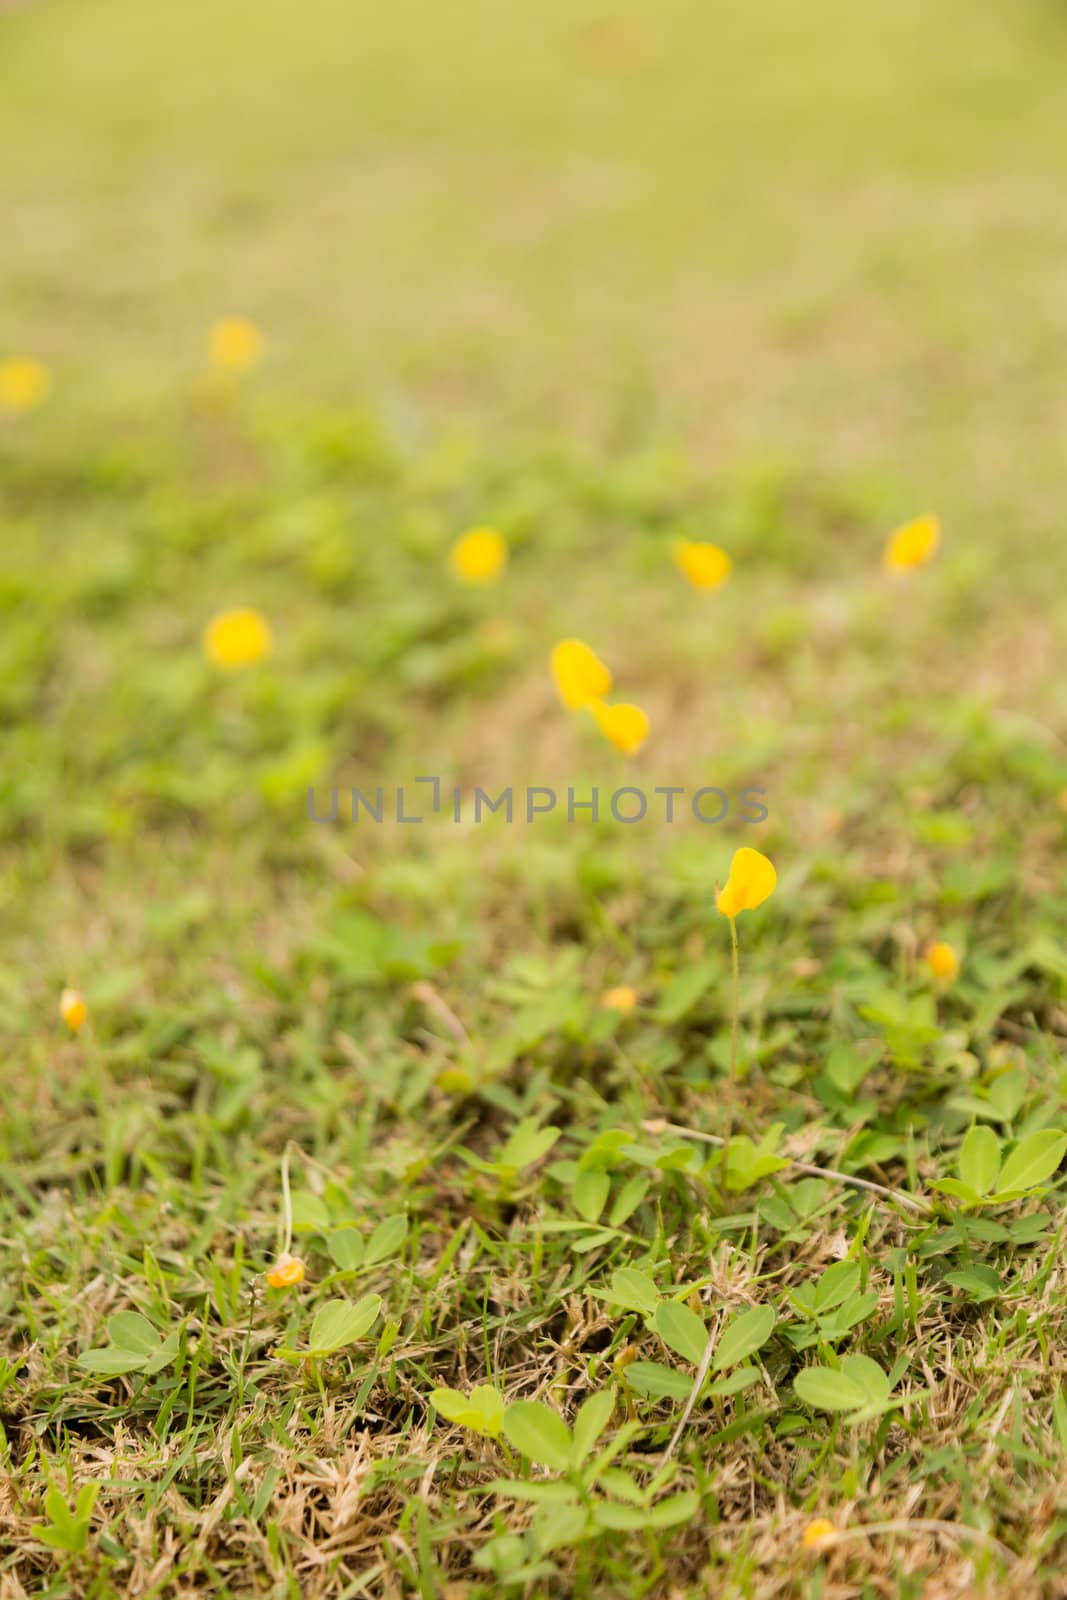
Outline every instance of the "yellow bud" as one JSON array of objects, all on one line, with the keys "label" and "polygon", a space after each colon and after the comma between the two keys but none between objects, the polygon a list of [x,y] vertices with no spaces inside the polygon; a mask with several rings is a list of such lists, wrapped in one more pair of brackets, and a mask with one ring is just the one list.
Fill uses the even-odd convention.
[{"label": "yellow bud", "polygon": [[586,643],[577,639],[567,639],[557,644],[552,650],[550,664],[557,690],[567,709],[580,709],[603,697],[612,687],[612,674]]},{"label": "yellow bud", "polygon": [[0,409],[16,414],[30,411],[43,404],[51,388],[51,378],[48,368],[40,361],[27,357],[17,357],[0,363]]},{"label": "yellow bud", "polygon": [[636,754],[648,736],[650,729],[649,719],[645,712],[635,705],[621,703],[609,705],[597,699],[589,706],[601,730],[614,746],[626,755]]},{"label": "yellow bud", "polygon": [[262,614],[252,609],[235,609],[216,615],[209,624],[204,635],[204,647],[207,657],[214,665],[227,670],[234,670],[258,663],[267,657],[273,647],[273,636],[268,622]]},{"label": "yellow bud", "polygon": [[732,571],[731,559],[724,550],[714,544],[681,540],[675,544],[672,552],[675,563],[679,570],[694,587],[705,590],[716,589],[726,582]]},{"label": "yellow bud", "polygon": [[89,1013],[87,1003],[79,991],[69,988],[62,990],[59,1003],[59,1013],[72,1033],[77,1033],[87,1024]]},{"label": "yellow bud", "polygon": [[928,947],[925,957],[929,970],[940,983],[949,984],[956,978],[960,969],[960,960],[952,946],[945,942],[935,942]]},{"label": "yellow bud", "polygon": [[450,552],[450,563],[453,573],[464,582],[478,585],[492,583],[502,574],[508,560],[508,547],[499,532],[486,526],[469,530],[456,541]]},{"label": "yellow bud", "polygon": [[600,1004],[602,1008],[626,1013],[632,1011],[636,1007],[638,1000],[637,992],[630,986],[623,985],[606,989],[600,997]]},{"label": "yellow bud", "polygon": [[220,319],[212,327],[209,341],[210,355],[215,366],[221,370],[234,373],[246,371],[254,365],[259,358],[263,345],[263,336],[259,327],[249,319],[237,317]]},{"label": "yellow bud", "polygon": [[266,1274],[266,1280],[272,1288],[286,1288],[298,1285],[305,1280],[306,1268],[305,1264],[301,1259],[284,1251],[278,1258],[274,1265]]},{"label": "yellow bud", "polygon": [[776,886],[776,870],[768,858],[750,847],[742,847],[735,852],[726,885],[719,891],[716,902],[717,909],[726,916],[734,919],[741,911],[757,907],[772,894]]},{"label": "yellow bud", "polygon": [[836,1536],[836,1530],[832,1522],[827,1519],[819,1518],[809,1523],[805,1529],[802,1538],[802,1544],[805,1549],[820,1551],[827,1548],[835,1542]]},{"label": "yellow bud", "polygon": [[940,522],[936,516],[926,515],[898,528],[889,536],[883,558],[883,564],[887,570],[895,572],[906,571],[928,563],[936,553],[940,542],[941,532]]}]

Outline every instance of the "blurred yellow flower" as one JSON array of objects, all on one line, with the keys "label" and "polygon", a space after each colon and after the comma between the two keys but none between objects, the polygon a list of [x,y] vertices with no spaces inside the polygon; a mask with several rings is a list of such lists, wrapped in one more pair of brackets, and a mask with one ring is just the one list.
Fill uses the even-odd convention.
[{"label": "blurred yellow flower", "polygon": [[23,413],[34,409],[44,402],[51,388],[51,377],[48,369],[41,361],[28,357],[19,357],[0,362],[0,408],[13,413]]},{"label": "blurred yellow flower", "polygon": [[802,1538],[802,1544],[805,1549],[819,1551],[827,1548],[835,1542],[837,1533],[833,1523],[824,1518],[818,1518],[809,1523],[805,1529]]},{"label": "blurred yellow flower", "polygon": [[732,570],[732,562],[726,551],[711,543],[680,540],[675,543],[672,553],[675,563],[679,570],[695,588],[710,590],[718,588],[729,578]]},{"label": "blurred yellow flower", "polygon": [[612,675],[587,644],[577,639],[567,639],[556,644],[551,652],[550,665],[557,689],[564,704],[569,709],[580,709],[601,698],[611,690]]},{"label": "blurred yellow flower", "polygon": [[64,1022],[73,1033],[77,1033],[85,1026],[89,1015],[87,1003],[80,992],[69,987],[62,991],[59,1002],[59,1012]]},{"label": "blurred yellow flower", "polygon": [[286,1288],[298,1285],[305,1279],[306,1267],[304,1261],[284,1251],[278,1258],[274,1265],[265,1275],[268,1283],[272,1288]]},{"label": "blurred yellow flower", "polygon": [[602,732],[624,754],[631,755],[636,753],[645,741],[650,731],[650,722],[645,712],[635,705],[623,703],[609,705],[600,700],[594,700],[589,707],[595,717]]},{"label": "blurred yellow flower", "polygon": [[883,564],[887,570],[896,572],[909,570],[928,563],[936,553],[940,542],[941,528],[939,519],[932,515],[926,515],[898,528],[889,536],[883,556]]},{"label": "blurred yellow flower", "polygon": [[750,847],[741,847],[734,854],[727,883],[719,892],[716,903],[718,911],[732,919],[744,910],[756,908],[772,894],[776,886],[776,870],[768,858]]},{"label": "blurred yellow flower", "polygon": [[947,984],[952,982],[960,971],[960,959],[952,946],[946,942],[940,941],[931,944],[926,950],[925,957],[929,970],[938,981]]},{"label": "blurred yellow flower", "polygon": [[246,371],[252,367],[260,357],[263,346],[263,336],[259,327],[247,318],[231,317],[218,320],[211,329],[209,344],[212,362],[217,368],[233,373]]},{"label": "blurred yellow flower", "polygon": [[508,557],[508,547],[501,534],[492,528],[480,527],[467,531],[453,544],[450,554],[450,563],[453,573],[463,581],[472,584],[487,584],[496,580],[504,570]]},{"label": "blurred yellow flower", "polygon": [[638,1000],[637,992],[631,986],[621,985],[604,990],[600,998],[600,1004],[602,1008],[626,1013],[632,1011],[636,1007]]},{"label": "blurred yellow flower", "polygon": [[273,648],[273,637],[268,621],[259,611],[248,608],[231,610],[216,615],[209,624],[204,635],[204,649],[209,660],[218,667],[226,669],[238,669],[263,661]]}]

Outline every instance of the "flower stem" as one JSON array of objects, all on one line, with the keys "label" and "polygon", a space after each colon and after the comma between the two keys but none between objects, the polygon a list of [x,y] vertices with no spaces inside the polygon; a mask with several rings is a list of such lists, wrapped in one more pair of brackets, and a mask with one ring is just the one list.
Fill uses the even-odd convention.
[{"label": "flower stem", "polygon": [[721,1177],[724,1190],[726,1189],[729,1145],[731,1137],[734,1103],[737,1091],[737,1062],[739,1027],[740,995],[739,947],[735,917],[730,917],[732,956],[732,1010],[730,1051],[725,1124],[722,1149]]}]

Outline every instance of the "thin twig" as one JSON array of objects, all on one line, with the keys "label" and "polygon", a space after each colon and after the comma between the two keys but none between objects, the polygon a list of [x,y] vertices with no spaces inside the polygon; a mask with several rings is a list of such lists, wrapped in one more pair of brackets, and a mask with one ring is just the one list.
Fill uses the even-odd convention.
[{"label": "thin twig", "polygon": [[[927,1214],[931,1208],[929,1202],[906,1192],[892,1189],[863,1178],[788,1157],[783,1157],[791,1167],[800,1172],[849,1184]],[[641,1122],[642,1130],[653,1134],[670,1133],[721,1147],[725,1142],[720,1137],[660,1119],[654,1119]]]}]

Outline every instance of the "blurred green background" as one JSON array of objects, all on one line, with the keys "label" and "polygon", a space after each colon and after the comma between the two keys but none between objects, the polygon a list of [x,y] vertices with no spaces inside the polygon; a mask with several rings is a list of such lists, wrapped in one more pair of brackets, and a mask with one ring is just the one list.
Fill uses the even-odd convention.
[{"label": "blurred green background", "polygon": [[381,6],[343,0],[169,5],[75,1],[17,6],[0,23],[0,139],[5,155],[0,343],[34,348],[63,369],[61,402],[130,409],[165,398],[196,356],[204,324],[230,306],[258,318],[271,334],[273,377],[323,395],[372,390],[441,416],[605,432],[630,420],[666,415],[708,456],[787,451],[815,466],[900,461],[931,493],[1020,505],[1041,520],[1062,483],[1062,346],[1067,327],[1064,77],[1067,13],[1056,0],[868,0],[636,4],[551,0]]}]

